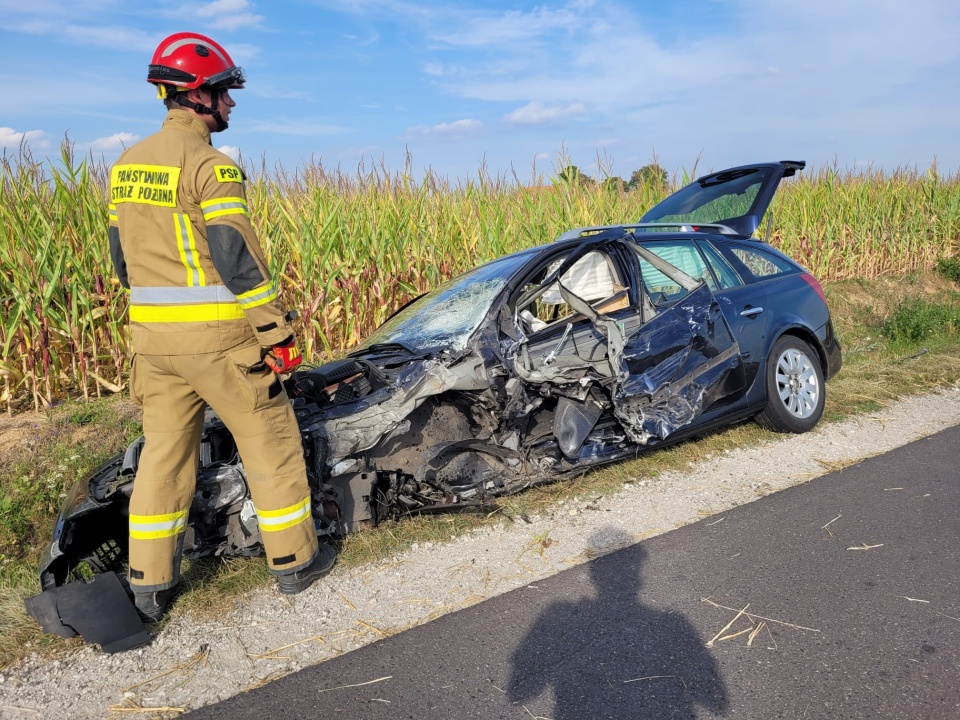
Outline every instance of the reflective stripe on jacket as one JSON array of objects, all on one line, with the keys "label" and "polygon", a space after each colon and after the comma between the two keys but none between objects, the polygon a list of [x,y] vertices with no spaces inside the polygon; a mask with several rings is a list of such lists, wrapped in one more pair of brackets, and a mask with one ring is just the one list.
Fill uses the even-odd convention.
[{"label": "reflective stripe on jacket", "polygon": [[182,109],[171,109],[160,131],[125,151],[111,170],[109,224],[111,256],[120,282],[130,289],[130,315],[134,353],[172,355],[223,351],[254,340],[265,348],[283,341],[293,333],[280,305],[278,285],[272,278],[249,217],[243,173],[234,161],[210,145],[210,131],[200,118]]}]

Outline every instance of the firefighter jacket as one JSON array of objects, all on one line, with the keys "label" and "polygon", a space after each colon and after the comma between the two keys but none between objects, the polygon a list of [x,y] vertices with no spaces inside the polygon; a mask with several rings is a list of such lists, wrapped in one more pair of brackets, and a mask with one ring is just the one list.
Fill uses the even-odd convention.
[{"label": "firefighter jacket", "polygon": [[160,131],[125,151],[111,170],[109,228],[111,255],[120,283],[130,290],[129,314],[135,354],[178,355],[224,351],[255,340],[265,348],[282,342],[293,334],[279,301],[277,283],[272,279],[249,217],[242,171],[234,161],[211,146],[208,126],[198,117],[182,109],[170,109]]}]

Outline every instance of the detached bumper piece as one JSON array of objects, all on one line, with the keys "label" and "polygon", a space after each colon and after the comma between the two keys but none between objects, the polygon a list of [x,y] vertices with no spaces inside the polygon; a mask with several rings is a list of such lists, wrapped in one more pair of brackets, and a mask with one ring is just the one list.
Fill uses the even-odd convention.
[{"label": "detached bumper piece", "polygon": [[111,654],[147,644],[150,640],[150,636],[122,584],[114,571],[96,575],[90,583],[76,582],[53,588],[26,599],[25,604],[27,612],[39,623],[45,632],[67,638],[80,635],[86,642],[99,645],[104,652]]}]

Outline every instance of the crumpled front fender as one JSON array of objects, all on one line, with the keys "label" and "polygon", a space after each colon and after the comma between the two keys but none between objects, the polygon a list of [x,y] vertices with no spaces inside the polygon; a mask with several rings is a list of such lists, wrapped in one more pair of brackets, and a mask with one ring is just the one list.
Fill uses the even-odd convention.
[{"label": "crumpled front fender", "polygon": [[88,478],[77,482],[66,497],[57,518],[51,541],[42,553],[39,564],[40,585],[45,589],[64,584],[71,570],[84,561],[94,564],[99,571],[106,571],[126,552],[128,519],[128,495],[122,491],[126,468],[135,467],[143,441],[141,437],[129,446],[127,450],[103,464]]}]

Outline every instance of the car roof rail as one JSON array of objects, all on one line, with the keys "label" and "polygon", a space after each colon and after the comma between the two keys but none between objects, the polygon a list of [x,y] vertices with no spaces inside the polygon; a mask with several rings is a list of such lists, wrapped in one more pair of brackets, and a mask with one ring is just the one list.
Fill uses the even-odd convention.
[{"label": "car roof rail", "polygon": [[621,229],[627,232],[637,228],[662,228],[673,229],[683,232],[700,232],[704,230],[716,230],[719,234],[730,235],[739,235],[736,231],[728,226],[716,223],[666,222],[647,222],[643,223],[637,223],[613,225],[588,226],[572,229],[564,233],[555,240],[556,242],[581,238],[587,233],[600,232],[606,230]]},{"label": "car roof rail", "polygon": [[604,225],[600,226],[586,226],[572,229],[565,232],[563,234],[556,238],[554,242],[577,239],[590,232],[598,232],[613,229],[623,228],[625,226],[619,225]]}]

